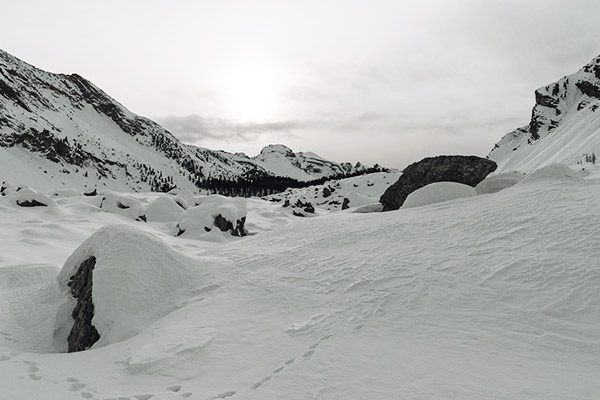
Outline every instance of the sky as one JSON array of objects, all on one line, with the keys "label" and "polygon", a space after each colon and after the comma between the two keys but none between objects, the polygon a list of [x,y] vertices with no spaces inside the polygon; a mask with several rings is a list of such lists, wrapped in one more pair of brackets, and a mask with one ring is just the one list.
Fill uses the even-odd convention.
[{"label": "sky", "polygon": [[575,72],[600,53],[600,2],[593,0],[368,0],[308,0],[298,1],[276,0],[237,1],[147,0],[66,0],[44,1],[21,0],[3,4],[0,48],[46,71],[81,74],[132,111],[155,120],[185,142],[208,148],[257,155],[262,147],[272,143],[284,144],[296,151],[312,151],[328,159],[401,168],[424,157],[445,154],[471,154],[485,156],[503,135],[529,122],[535,89]]}]

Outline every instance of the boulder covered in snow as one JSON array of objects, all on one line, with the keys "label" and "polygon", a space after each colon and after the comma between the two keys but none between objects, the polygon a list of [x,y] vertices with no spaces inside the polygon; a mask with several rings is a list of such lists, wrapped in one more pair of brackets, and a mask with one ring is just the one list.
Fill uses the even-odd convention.
[{"label": "boulder covered in snow", "polygon": [[109,225],[98,230],[80,245],[67,260],[57,277],[59,293],[63,300],[58,307],[54,330],[54,342],[57,349],[66,348],[70,351],[84,350],[92,346],[96,348],[125,340],[140,333],[176,308],[180,301],[190,295],[191,287],[199,282],[202,271],[197,262],[174,250],[155,236],[124,225]]},{"label": "boulder covered in snow", "polygon": [[418,207],[460,198],[475,196],[477,194],[475,189],[473,187],[463,184],[452,182],[437,182],[428,185],[416,190],[407,196],[402,208],[407,208]]},{"label": "boulder covered in snow", "polygon": [[478,194],[489,194],[498,192],[509,187],[513,186],[522,180],[526,176],[522,173],[516,172],[508,172],[486,177],[483,181],[481,181],[475,188]]},{"label": "boulder covered in snow", "polygon": [[228,232],[233,236],[245,236],[247,233],[245,227],[246,216],[247,212],[246,205],[246,200],[243,198],[233,198],[217,195],[211,195],[199,199],[199,204],[186,210],[182,214],[178,224],[179,231],[178,236],[197,239],[216,228],[223,232]]},{"label": "boulder covered in snow", "polygon": [[101,211],[122,215],[137,220],[141,220],[145,221],[146,219],[144,212],[144,208],[138,200],[120,194],[109,192],[103,196],[100,206]]},{"label": "boulder covered in snow", "polygon": [[551,164],[536,170],[527,176],[519,182],[520,185],[525,184],[530,184],[540,182],[548,182],[552,181],[567,182],[582,182],[583,180],[579,174],[564,164],[558,163],[554,164]]},{"label": "boulder covered in snow", "polygon": [[426,158],[418,162],[412,164],[405,168],[398,181],[387,189],[381,197],[380,201],[383,206],[383,211],[387,211],[399,209],[403,204],[409,194],[420,188],[432,183],[439,182],[456,182],[474,187],[486,177],[490,173],[496,170],[497,166],[495,162],[490,160],[474,156],[464,156],[455,155],[451,156],[439,156],[430,158]]},{"label": "boulder covered in snow", "polygon": [[35,192],[34,190],[28,188],[24,188],[19,190],[15,194],[16,196],[15,200],[17,205],[21,207],[44,207],[55,206],[55,202],[47,196],[43,194]]},{"label": "boulder covered in snow", "polygon": [[157,198],[148,205],[146,209],[145,214],[147,221],[165,222],[178,221],[187,207],[187,205],[183,199],[179,199],[173,196],[162,196]]}]

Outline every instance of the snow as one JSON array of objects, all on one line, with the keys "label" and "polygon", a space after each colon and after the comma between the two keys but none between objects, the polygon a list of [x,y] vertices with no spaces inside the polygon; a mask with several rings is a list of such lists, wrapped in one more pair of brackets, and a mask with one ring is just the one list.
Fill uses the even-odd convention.
[{"label": "snow", "polygon": [[525,176],[525,174],[516,172],[507,172],[494,175],[491,175],[487,177],[475,187],[477,194],[488,194],[495,193],[502,190],[507,188],[513,186],[522,180]]},{"label": "snow", "polygon": [[416,190],[408,195],[402,207],[403,208],[408,208],[419,207],[427,205],[461,198],[474,196],[477,194],[474,188],[467,185],[454,182],[437,182],[425,186]]},{"label": "snow", "polygon": [[558,163],[556,164],[551,164],[536,170],[522,179],[519,183],[521,185],[537,183],[547,183],[555,181],[578,182],[582,182],[583,179],[574,171],[566,165]]},{"label": "snow", "polygon": [[29,188],[23,188],[15,193],[15,201],[17,205],[30,204],[40,204],[46,207],[50,207],[52,208],[56,206],[55,201],[43,194],[35,192],[35,191]]},{"label": "snow", "polygon": [[199,204],[186,210],[182,215],[177,226],[181,232],[180,237],[198,239],[212,237],[215,240],[223,240],[223,235],[219,229],[215,229],[215,218],[219,215],[232,223],[235,229],[236,222],[246,217],[247,210],[245,198],[230,198],[218,195],[211,195],[199,199]]},{"label": "snow", "polygon": [[141,203],[137,200],[131,197],[113,192],[108,192],[103,195],[100,207],[101,211],[122,215],[134,219],[138,219],[144,215],[144,209]]},{"label": "snow", "polygon": [[[252,236],[219,242],[174,236],[174,222],[143,222],[109,212],[98,212],[101,196],[56,197],[56,209],[17,207],[12,196],[0,197],[0,380],[2,398],[13,399],[257,399],[474,399],[596,399],[600,388],[600,344],[597,334],[600,328],[600,213],[600,170],[592,167],[585,179],[556,179],[554,172],[532,184],[518,184],[507,190],[432,207],[409,208],[391,212],[363,214],[338,211],[308,219],[293,218],[278,204],[249,198],[245,208]],[[64,354],[56,341],[68,327],[68,297],[64,283],[77,264],[91,254],[99,258],[93,279],[98,310],[94,323],[101,328],[102,342],[85,352]],[[125,194],[146,208],[164,193]],[[235,206],[230,217],[242,215]]]},{"label": "snow", "polygon": [[580,88],[582,82],[600,88],[600,77],[596,73],[600,64],[600,57],[597,57],[580,70],[573,74],[564,77],[553,83],[537,89],[537,93],[551,100],[554,105],[536,103],[533,109],[534,125],[538,126],[537,140],[533,137],[530,126],[525,126],[507,134],[498,142],[488,156],[499,164],[497,172],[519,171],[530,172],[549,164],[562,163],[569,165],[586,164],[591,165],[585,156],[600,155],[600,136],[597,132],[600,128],[600,99],[595,96],[586,95]]},{"label": "snow", "polygon": [[[381,196],[387,188],[397,181],[402,173],[395,171],[393,172],[384,172],[374,173],[336,180],[330,180],[321,185],[315,185],[304,188],[296,189],[288,189],[284,192],[271,195],[264,198],[268,200],[281,202],[287,200],[293,205],[299,200],[304,203],[310,202],[317,209],[330,211],[341,210],[345,197],[349,200],[348,207],[353,208],[378,203]],[[330,194],[326,196],[328,190]]]},{"label": "snow", "polygon": [[192,285],[201,284],[202,266],[193,260],[175,251],[163,242],[154,236],[123,225],[109,225],[100,229],[82,243],[66,261],[57,278],[60,291],[65,301],[59,308],[59,314],[56,318],[59,324],[54,330],[63,334],[57,341],[64,344],[73,322],[69,317],[74,307],[74,300],[69,294],[68,282],[83,262],[91,257],[97,258],[93,273],[93,294],[95,313],[92,322],[100,334],[100,339],[92,348],[96,348],[125,340],[145,330],[162,317],[179,308],[179,303],[190,296]]},{"label": "snow", "polygon": [[180,220],[181,215],[187,207],[186,200],[173,198],[173,196],[160,196],[150,203],[146,209],[145,214],[147,221],[168,222]]}]

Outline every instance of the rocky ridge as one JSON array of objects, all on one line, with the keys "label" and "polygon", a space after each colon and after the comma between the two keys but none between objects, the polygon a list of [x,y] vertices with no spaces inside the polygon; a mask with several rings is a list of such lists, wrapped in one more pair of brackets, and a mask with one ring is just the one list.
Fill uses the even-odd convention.
[{"label": "rocky ridge", "polygon": [[252,183],[270,178],[281,177],[301,182],[332,176],[359,173],[368,169],[361,164],[336,163],[324,159],[312,153],[296,153],[282,145],[266,146],[257,157],[211,150],[183,144],[168,131],[151,120],[134,114],[89,81],[76,74],[67,75],[50,73],[32,66],[5,52],[0,49],[0,159],[4,159],[13,168],[4,167],[0,180],[20,181],[41,190],[53,190],[64,186],[92,190],[96,188],[123,191],[167,191],[174,187],[196,191],[209,179],[218,179],[226,182],[242,180]]},{"label": "rocky ridge", "polygon": [[599,55],[577,72],[536,90],[535,101],[529,124],[505,135],[492,149],[488,157],[498,163],[499,171],[531,171],[552,163],[582,164],[595,162],[595,156],[600,154],[600,137],[597,133],[600,129],[600,59]]}]

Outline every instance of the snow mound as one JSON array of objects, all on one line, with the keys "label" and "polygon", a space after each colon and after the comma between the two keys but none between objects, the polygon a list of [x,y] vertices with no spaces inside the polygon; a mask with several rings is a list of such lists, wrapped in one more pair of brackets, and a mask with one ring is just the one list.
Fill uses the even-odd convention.
[{"label": "snow mound", "polygon": [[145,215],[148,221],[165,222],[174,222],[179,220],[183,212],[185,211],[184,202],[178,201],[173,196],[161,196],[150,203],[146,209]]},{"label": "snow mound", "polygon": [[525,176],[524,174],[517,172],[509,172],[503,173],[497,175],[489,176],[477,185],[475,188],[478,195],[495,193],[507,188],[513,186],[522,180]]},{"label": "snow mound", "polygon": [[65,198],[72,198],[82,196],[83,194],[80,190],[74,189],[69,189],[60,189],[56,191],[52,194],[54,197]]},{"label": "snow mound", "polygon": [[9,290],[22,287],[42,284],[50,281],[55,278],[58,272],[58,268],[56,266],[49,264],[20,264],[0,268],[0,289]]},{"label": "snow mound", "polygon": [[138,200],[115,193],[111,192],[107,192],[103,197],[100,207],[101,210],[106,212],[113,213],[125,216],[136,220],[141,219],[145,219],[144,212],[144,208]]},{"label": "snow mound", "polygon": [[461,198],[475,196],[477,193],[473,187],[463,184],[452,182],[437,182],[425,186],[409,194],[401,208],[407,208],[418,207],[440,202]]},{"label": "snow mound", "polygon": [[536,170],[520,181],[519,184],[529,184],[539,182],[555,181],[572,182],[582,182],[583,180],[579,175],[565,164],[557,163],[555,164],[551,164]]},{"label": "snow mound", "polygon": [[346,194],[345,198],[348,199],[348,206],[351,208],[374,204],[378,202],[378,198],[371,197],[360,194],[353,191],[351,191]]},{"label": "snow mound", "polygon": [[76,302],[71,295],[68,283],[83,262],[91,257],[97,258],[93,273],[93,283],[92,294],[95,311],[92,322],[101,337],[93,347],[95,348],[122,341],[134,336],[148,328],[161,318],[180,307],[181,303],[189,297],[189,288],[200,280],[201,271],[197,262],[179,253],[154,236],[124,225],[109,225],[100,229],[81,244],[67,260],[57,278],[59,288],[65,300],[58,309],[55,343],[67,343],[66,338],[73,324],[71,314]]},{"label": "snow mound", "polygon": [[56,202],[45,195],[28,188],[22,188],[15,193],[16,195],[15,200],[17,205],[23,207],[56,207]]},{"label": "snow mound", "polygon": [[[222,235],[215,234],[218,230],[225,231],[222,228],[214,229],[219,216],[232,223],[232,229],[228,230],[235,236],[241,236],[246,233],[243,227],[245,221],[247,212],[246,201],[244,198],[230,198],[219,195],[212,195],[206,197],[198,198],[199,205],[190,208],[182,214],[178,224],[179,232],[178,236],[186,238],[208,240],[214,241],[222,238]],[[239,229],[241,224],[241,232]]]}]

